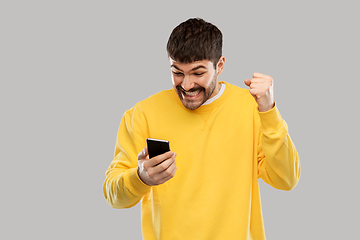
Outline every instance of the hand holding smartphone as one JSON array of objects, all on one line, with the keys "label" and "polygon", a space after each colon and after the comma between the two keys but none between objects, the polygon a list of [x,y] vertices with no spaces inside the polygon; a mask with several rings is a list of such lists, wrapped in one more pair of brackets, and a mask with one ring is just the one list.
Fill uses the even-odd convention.
[{"label": "hand holding smartphone", "polygon": [[[146,184],[150,186],[162,184],[167,181],[171,179],[174,175],[176,171],[176,153],[170,151],[169,141],[157,139],[147,138],[147,147],[143,151],[139,153],[138,158],[138,174],[140,179]],[[164,156],[155,157],[159,155],[163,155]]]}]

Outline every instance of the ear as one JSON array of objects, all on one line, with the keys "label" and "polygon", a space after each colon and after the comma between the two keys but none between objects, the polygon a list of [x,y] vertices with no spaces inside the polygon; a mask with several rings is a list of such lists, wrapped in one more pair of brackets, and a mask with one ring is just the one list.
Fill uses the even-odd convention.
[{"label": "ear", "polygon": [[225,57],[223,56],[221,56],[217,64],[217,75],[220,75],[224,68],[225,62]]}]

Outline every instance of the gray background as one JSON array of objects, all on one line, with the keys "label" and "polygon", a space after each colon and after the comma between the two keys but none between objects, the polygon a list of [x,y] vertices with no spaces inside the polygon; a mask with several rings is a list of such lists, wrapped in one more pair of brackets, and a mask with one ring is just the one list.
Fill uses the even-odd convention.
[{"label": "gray background", "polygon": [[103,198],[102,187],[106,170],[112,160],[117,130],[123,113],[137,102],[163,89],[171,88],[170,72],[165,47],[169,35],[175,26],[191,17],[201,17],[219,27],[224,35],[225,70],[219,78],[245,88],[243,81],[255,71],[270,75],[275,79],[275,96],[280,112],[289,125],[290,133],[300,155],[302,167],[301,181],[291,193],[275,190],[260,180],[265,228],[268,239],[346,239],[357,235],[359,208],[358,179],[356,175],[359,167],[358,139],[359,131],[358,95],[359,79],[359,5],[352,1],[252,1],[235,3],[235,1],[89,1],[58,1],[0,1],[0,12],[1,146],[1,239],[20,239],[31,236],[41,239],[141,239],[140,206],[124,210],[113,210]]}]

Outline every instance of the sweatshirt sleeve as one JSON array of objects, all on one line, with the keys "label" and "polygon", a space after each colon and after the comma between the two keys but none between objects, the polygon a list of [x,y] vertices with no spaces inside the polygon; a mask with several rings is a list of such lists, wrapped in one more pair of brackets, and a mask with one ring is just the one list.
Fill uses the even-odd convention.
[{"label": "sweatshirt sleeve", "polygon": [[260,133],[258,151],[258,169],[259,177],[272,186],[277,189],[290,191],[298,184],[300,176],[300,163],[298,154],[294,145],[288,133],[288,127],[286,123],[282,118],[276,106],[274,108],[266,112],[258,112],[260,119]]},{"label": "sweatshirt sleeve", "polygon": [[133,110],[129,110],[123,115],[117,135],[114,158],[106,172],[106,178],[103,187],[104,196],[109,204],[114,208],[128,208],[136,205],[149,190],[151,187],[142,182],[137,173],[138,163],[137,156],[140,151],[144,148],[146,143],[144,135],[134,118]]}]

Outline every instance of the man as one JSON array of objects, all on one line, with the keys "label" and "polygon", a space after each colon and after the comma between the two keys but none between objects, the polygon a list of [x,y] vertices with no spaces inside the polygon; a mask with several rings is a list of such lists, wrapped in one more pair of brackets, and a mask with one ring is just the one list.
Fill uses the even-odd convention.
[{"label": "man", "polygon": [[[172,74],[173,89],[160,92],[138,103],[124,114],[119,128],[115,151],[115,157],[106,173],[106,179],[104,183],[104,196],[113,208],[127,208],[135,205],[142,199],[142,230],[144,240],[163,239],[200,240],[265,239],[260,199],[258,178],[262,178],[265,182],[278,189],[291,190],[298,183],[300,172],[300,165],[297,152],[288,134],[287,125],[282,119],[275,105],[272,77],[254,72],[253,78],[244,80],[251,91],[217,80],[224,68],[225,59],[222,55],[222,34],[217,27],[201,19],[189,19],[175,28],[169,37],[167,48]],[[164,139],[170,141],[171,151],[150,159],[146,145],[146,138]]]}]

